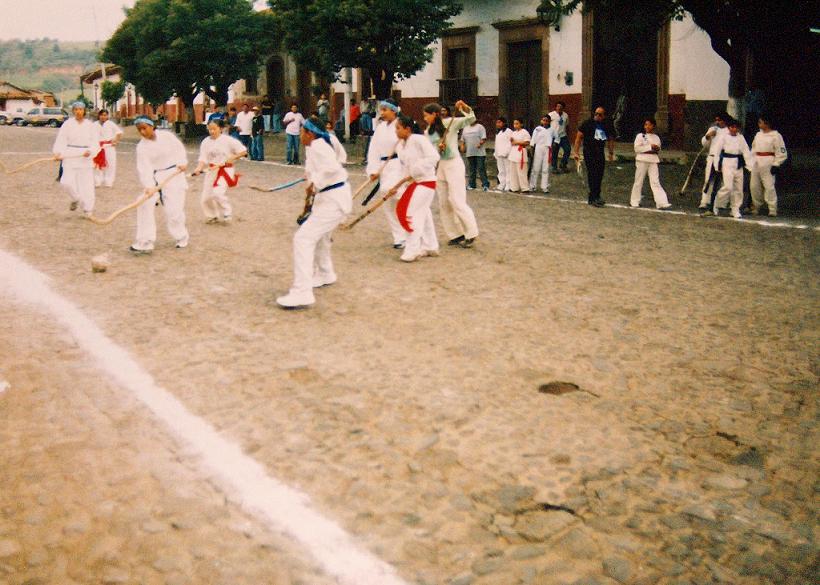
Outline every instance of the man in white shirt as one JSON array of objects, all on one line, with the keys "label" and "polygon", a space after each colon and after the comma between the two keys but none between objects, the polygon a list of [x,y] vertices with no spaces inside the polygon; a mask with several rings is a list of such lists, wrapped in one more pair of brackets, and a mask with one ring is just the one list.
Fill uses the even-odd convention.
[{"label": "man in white shirt", "polygon": [[512,147],[510,139],[512,132],[507,126],[506,118],[500,116],[496,122],[496,132],[494,150],[494,155],[498,169],[497,178],[498,182],[497,189],[503,192],[509,190],[509,184],[507,175],[508,163],[508,157]]},{"label": "man in white shirt", "polygon": [[552,160],[551,164],[553,173],[558,173],[558,155],[559,149],[563,149],[563,154],[560,172],[566,172],[571,149],[571,147],[567,132],[569,124],[569,115],[564,110],[566,104],[562,101],[558,101],[555,106],[554,110],[548,114],[553,132],[554,136],[554,144],[552,150]]},{"label": "man in white shirt", "polygon": [[534,148],[533,160],[530,177],[530,191],[537,191],[540,174],[541,182],[541,188],[544,193],[549,193],[550,165],[549,155],[554,143],[554,136],[552,127],[548,115],[541,118],[541,124],[534,129],[530,143]]},{"label": "man in white shirt", "polygon": [[287,141],[286,152],[287,164],[292,165],[299,165],[299,150],[301,129],[305,122],[304,117],[299,113],[297,104],[293,104],[289,112],[284,116],[282,121],[286,126],[286,135]]},{"label": "man in white shirt", "polygon": [[100,153],[94,158],[95,168],[94,174],[96,187],[104,186],[109,188],[113,186],[116,172],[117,158],[116,147],[123,133],[120,127],[115,123],[109,119],[109,113],[106,109],[99,110],[97,125],[99,126],[100,140],[99,144],[101,148]]},{"label": "man in white shirt", "polygon": [[724,134],[728,133],[727,124],[731,117],[725,112],[716,114],[713,125],[701,139],[701,143],[703,147],[708,149],[708,154],[706,160],[704,182],[699,210],[702,212],[709,210],[711,207],[717,192],[721,186],[722,176],[720,172],[716,172],[719,152],[715,150],[718,145],[718,138]]},{"label": "man in white shirt", "polygon": [[245,147],[246,149],[250,151],[252,136],[252,128],[254,115],[250,110],[250,106],[246,103],[242,105],[242,111],[237,114],[235,125],[238,129],[239,133],[239,139]]}]

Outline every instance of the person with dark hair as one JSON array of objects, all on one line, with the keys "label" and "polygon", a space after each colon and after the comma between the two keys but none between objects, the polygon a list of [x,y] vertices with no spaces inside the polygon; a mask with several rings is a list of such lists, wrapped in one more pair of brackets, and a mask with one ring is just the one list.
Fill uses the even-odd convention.
[{"label": "person with dark hair", "polygon": [[507,121],[505,117],[501,116],[496,121],[496,131],[494,149],[494,156],[496,160],[497,170],[497,189],[504,192],[509,190],[508,169],[508,159],[512,146],[510,138],[512,131],[507,126]]},{"label": "person with dark hair", "polygon": [[467,203],[466,192],[466,168],[458,150],[458,132],[473,122],[475,115],[471,107],[459,99],[455,105],[456,110],[465,113],[463,117],[442,119],[441,114],[442,106],[436,103],[427,104],[423,109],[424,118],[427,125],[426,136],[439,151],[441,158],[437,171],[437,184],[436,189],[439,201],[440,216],[449,240],[448,245],[459,245],[466,248],[472,247],[479,232],[474,213]]},{"label": "person with dark hair", "polygon": [[282,308],[294,308],[312,305],[316,302],[313,289],[331,285],[337,280],[331,256],[332,233],[352,209],[352,196],[347,173],[334,151],[330,137],[318,119],[305,120],[301,133],[301,142],[306,152],[305,175],[307,180],[306,195],[313,198],[310,214],[295,232],[293,243],[294,281],[288,293],[275,299]]},{"label": "person with dark hair", "polygon": [[510,137],[511,145],[511,149],[508,159],[508,171],[510,191],[517,192],[529,192],[529,184],[527,175],[528,169],[528,153],[527,148],[530,144],[531,137],[528,131],[524,127],[522,118],[514,118],[513,123],[513,131]]},{"label": "person with dark hair", "polygon": [[97,124],[99,125],[100,143],[101,150],[94,159],[95,167],[95,186],[99,187],[103,186],[108,187],[112,187],[115,179],[117,163],[117,154],[116,147],[123,134],[123,130],[114,122],[110,119],[108,110],[102,108],[98,113],[98,117]]},{"label": "person with dark hair", "polygon": [[229,108],[229,113],[228,117],[226,121],[226,126],[231,137],[235,138],[239,141],[239,134],[238,130],[236,126],[237,113],[237,109],[233,106]]},{"label": "person with dark hair", "polygon": [[468,189],[475,189],[477,184],[476,179],[477,173],[480,178],[484,192],[489,190],[489,181],[486,170],[486,142],[487,136],[485,127],[476,120],[471,125],[465,128],[462,132],[462,137],[465,147],[465,154],[468,162],[469,170],[469,176]]},{"label": "person with dark hair", "polygon": [[244,145],[246,149],[250,150],[251,146],[253,129],[252,129],[254,113],[250,111],[250,105],[247,103],[243,103],[241,111],[237,115],[235,124],[238,130],[240,142]]},{"label": "person with dark hair", "polygon": [[211,118],[207,126],[209,136],[201,142],[198,163],[191,175],[198,175],[208,168],[203,184],[200,202],[207,223],[230,222],[232,218],[232,207],[227,196],[227,189],[235,186],[238,180],[232,160],[242,156],[247,156],[248,152],[244,145],[238,140],[221,132],[225,122],[220,118]]},{"label": "person with dark hair", "polygon": [[430,207],[436,192],[436,166],[440,158],[438,151],[426,137],[414,133],[415,121],[401,114],[396,121],[395,130],[398,140],[396,147],[400,168],[400,180],[388,190],[392,200],[400,192],[396,208],[397,220],[406,232],[405,247],[400,259],[405,262],[413,262],[424,256],[438,256],[439,247],[433,217]]},{"label": "person with dark hair", "polygon": [[350,110],[349,108],[350,116],[350,142],[354,143],[360,132],[360,124],[361,110],[359,106],[356,102],[356,100],[351,100]]},{"label": "person with dark hair", "polygon": [[728,133],[720,135],[716,140],[715,148],[717,153],[717,170],[721,173],[723,185],[717,193],[711,214],[707,212],[702,215],[718,215],[720,210],[727,202],[731,200],[731,212],[734,219],[742,218],[740,208],[743,202],[743,167],[750,169],[752,163],[750,150],[744,136],[739,132],[740,126],[739,122],[733,119],[727,123]]},{"label": "person with dark hair", "polygon": [[[551,154],[551,160],[552,172],[556,173],[561,172],[566,172],[571,149],[568,135],[569,117],[565,111],[565,103],[562,101],[557,101],[554,110],[548,114],[550,119],[550,123],[554,136],[554,143]],[[560,172],[558,168],[558,161],[559,149],[563,149],[563,157]]]},{"label": "person with dark hair", "polygon": [[[396,130],[397,120],[400,109],[395,100],[389,98],[379,103],[379,112],[380,120],[376,126],[368,148],[366,172],[371,181],[379,181],[379,196],[384,196],[401,178],[402,170],[396,152],[396,147],[399,140]],[[389,198],[383,206],[392,238],[393,247],[397,249],[403,248],[406,235],[396,216],[397,198]]]},{"label": "person with dark hair", "polygon": [[299,152],[300,136],[302,127],[306,120],[299,111],[298,104],[292,104],[289,112],[284,116],[282,121],[286,126],[285,130],[287,139],[286,148],[286,157],[288,165],[295,165],[299,164]]},{"label": "person with dark hair", "polygon": [[778,212],[777,207],[777,194],[775,188],[775,180],[780,168],[788,158],[784,140],[781,134],[773,128],[771,117],[766,112],[758,117],[758,131],[753,140],[751,149],[753,157],[753,161],[750,182],[750,188],[752,200],[752,214],[759,215],[764,202],[767,207],[769,216],[776,217]]},{"label": "person with dark hair", "polygon": [[260,110],[257,106],[253,106],[253,112],[254,116],[252,120],[252,138],[250,148],[250,160],[257,161],[264,161],[264,117],[261,115]]},{"label": "person with dark hair", "polygon": [[660,182],[659,173],[659,166],[660,160],[658,153],[661,149],[661,138],[655,133],[656,123],[654,118],[645,118],[643,127],[644,131],[637,134],[634,143],[634,149],[636,156],[635,178],[631,192],[630,207],[640,207],[643,185],[648,173],[649,181],[657,209],[666,210],[673,208]]},{"label": "person with dark hair", "polygon": [[718,137],[728,132],[727,127],[727,123],[731,118],[727,112],[719,112],[714,117],[714,123],[700,140],[703,147],[708,149],[708,154],[706,160],[704,182],[699,209],[702,212],[709,210],[714,202],[715,195],[720,187],[721,176],[716,167],[719,151],[715,151]]},{"label": "person with dark hair", "polygon": [[71,199],[69,209],[74,212],[80,204],[86,216],[91,216],[94,208],[95,200],[94,159],[100,150],[100,139],[99,126],[86,118],[86,103],[77,100],[71,106],[72,117],[67,119],[59,129],[52,151],[55,159],[61,161],[62,174],[59,180]]},{"label": "person with dark hair", "polygon": [[610,161],[614,161],[614,152],[615,138],[614,129],[610,121],[606,119],[606,113],[604,108],[599,106],[593,111],[593,117],[587,120],[580,125],[576,134],[573,157],[580,164],[580,150],[583,142],[584,161],[587,168],[587,178],[589,191],[588,204],[597,207],[604,207],[605,203],[601,196],[601,185],[605,168],[605,150],[608,149]]},{"label": "person with dark hair", "polygon": [[534,148],[533,159],[529,183],[530,191],[537,191],[539,184],[539,176],[541,189],[545,193],[549,193],[550,183],[550,155],[552,147],[554,143],[554,135],[548,116],[542,116],[540,125],[536,127],[533,131],[531,139],[531,144]]},{"label": "person with dark hair", "polygon": [[261,104],[261,113],[263,117],[264,129],[265,132],[270,132],[272,127],[273,104],[267,94],[263,96]]}]

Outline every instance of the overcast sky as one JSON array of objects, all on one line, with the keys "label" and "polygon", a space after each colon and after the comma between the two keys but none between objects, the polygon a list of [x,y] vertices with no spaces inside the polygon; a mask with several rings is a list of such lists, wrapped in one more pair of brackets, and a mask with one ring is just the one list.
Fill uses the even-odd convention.
[{"label": "overcast sky", "polygon": [[[18,39],[32,39],[45,37],[68,41],[106,41],[124,19],[123,6],[132,7],[136,0],[0,0],[0,40]],[[266,5],[265,0],[257,0],[255,3],[258,9]]]}]

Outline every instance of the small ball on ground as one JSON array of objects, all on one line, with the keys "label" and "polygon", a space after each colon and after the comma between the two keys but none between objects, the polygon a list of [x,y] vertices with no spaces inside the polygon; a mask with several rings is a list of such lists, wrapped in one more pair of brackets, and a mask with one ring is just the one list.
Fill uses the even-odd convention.
[{"label": "small ball on ground", "polygon": [[102,254],[93,257],[91,263],[92,268],[92,272],[99,273],[106,272],[110,264],[110,260],[108,254]]}]

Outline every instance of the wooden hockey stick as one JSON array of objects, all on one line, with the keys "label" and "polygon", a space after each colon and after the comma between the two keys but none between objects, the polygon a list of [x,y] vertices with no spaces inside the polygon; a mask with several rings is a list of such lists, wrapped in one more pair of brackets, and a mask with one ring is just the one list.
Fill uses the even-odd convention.
[{"label": "wooden hockey stick", "polygon": [[398,189],[406,180],[403,180],[397,184],[373,205],[349,223],[340,226],[340,229],[346,231],[351,229],[385,203],[390,198],[397,193]]},{"label": "wooden hockey stick", "polygon": [[707,146],[703,146],[695,158],[691,166],[685,181],[678,194],[682,196],[688,187],[696,164],[701,155]]},{"label": "wooden hockey stick", "polygon": [[114,212],[106,218],[102,219],[90,215],[88,219],[97,225],[106,225],[110,223],[119,216],[128,211],[137,207],[152,197],[161,190],[168,183],[174,178],[185,171],[178,169],[162,181],[148,192],[143,194],[130,204]]}]

